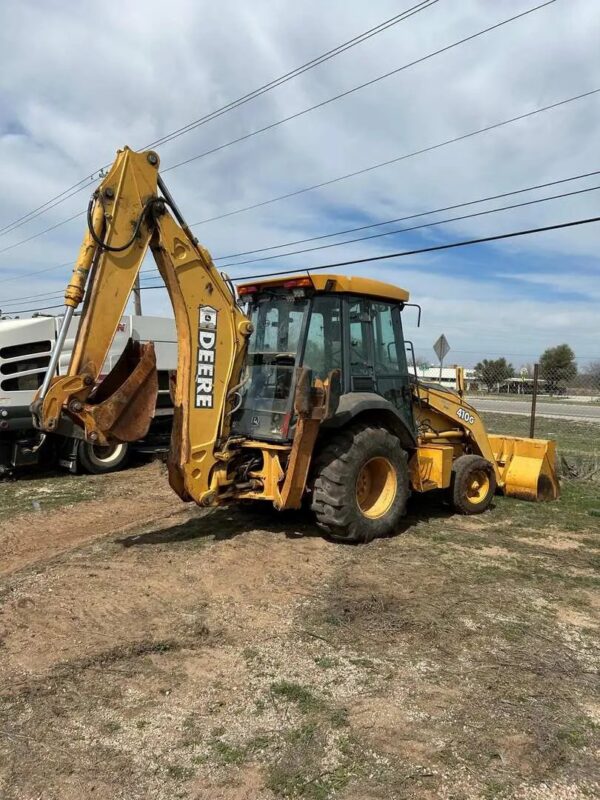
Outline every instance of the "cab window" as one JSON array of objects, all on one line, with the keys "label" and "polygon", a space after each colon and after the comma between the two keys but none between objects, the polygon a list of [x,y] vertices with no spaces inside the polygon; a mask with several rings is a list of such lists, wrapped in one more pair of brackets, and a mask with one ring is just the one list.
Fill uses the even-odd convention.
[{"label": "cab window", "polygon": [[398,352],[394,325],[392,315],[392,305],[385,303],[373,303],[372,308],[375,360],[375,370],[377,374],[397,373],[399,368]]},{"label": "cab window", "polygon": [[294,356],[297,350],[304,316],[307,304],[306,300],[295,301],[287,295],[279,296],[262,296],[252,312],[252,321],[255,331],[250,340],[249,347],[249,354],[280,354],[287,353]]},{"label": "cab window", "polygon": [[372,375],[373,369],[369,343],[371,328],[371,313],[369,300],[363,299],[351,300],[349,307],[349,319],[350,333],[349,337],[351,373],[353,376]]},{"label": "cab window", "polygon": [[341,308],[340,298],[335,297],[317,296],[313,302],[308,329],[303,364],[313,370],[313,376],[323,379],[333,370],[342,368],[342,341]]}]

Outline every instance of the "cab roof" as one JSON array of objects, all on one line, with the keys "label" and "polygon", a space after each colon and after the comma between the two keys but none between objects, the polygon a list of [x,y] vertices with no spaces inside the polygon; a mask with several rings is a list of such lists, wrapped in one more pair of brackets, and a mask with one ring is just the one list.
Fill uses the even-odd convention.
[{"label": "cab roof", "polygon": [[239,294],[250,294],[250,290],[259,291],[263,289],[281,287],[290,289],[303,286],[311,286],[317,292],[331,292],[348,293],[407,303],[409,299],[409,292],[394,285],[372,279],[354,276],[326,274],[312,274],[306,275],[281,276],[267,280],[250,282],[238,285]]}]

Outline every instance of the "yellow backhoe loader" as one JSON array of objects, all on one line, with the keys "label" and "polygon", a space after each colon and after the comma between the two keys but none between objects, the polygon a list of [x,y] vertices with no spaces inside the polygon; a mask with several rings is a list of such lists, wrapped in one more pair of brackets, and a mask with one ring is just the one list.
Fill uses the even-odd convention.
[{"label": "yellow backhoe loader", "polygon": [[[496,490],[525,499],[554,499],[559,495],[554,442],[488,435],[476,410],[464,400],[461,383],[457,392],[418,380],[409,370],[401,317],[410,295],[396,286],[360,277],[302,273],[239,286],[237,299],[231,283],[215,267],[208,252],[197,242],[159,174],[157,153],[123,149],[93,195],[87,213],[88,228],[65,297],[66,311],[46,378],[31,409],[40,430],[58,432],[66,416],[76,423],[87,441],[98,444],[139,439],[145,434],[155,407],[157,380],[153,345],[131,341],[114,369],[99,383],[100,371],[149,246],[166,286],[174,310],[178,340],[178,366],[173,388],[175,413],[168,467],[170,484],[181,499],[207,506],[254,500],[271,501],[278,510],[310,505],[319,526],[336,540],[364,542],[393,531],[404,513],[409,493],[444,489],[451,504],[461,513],[472,514],[487,510]],[[56,367],[71,317],[80,302],[85,301],[67,376],[56,377]]]}]

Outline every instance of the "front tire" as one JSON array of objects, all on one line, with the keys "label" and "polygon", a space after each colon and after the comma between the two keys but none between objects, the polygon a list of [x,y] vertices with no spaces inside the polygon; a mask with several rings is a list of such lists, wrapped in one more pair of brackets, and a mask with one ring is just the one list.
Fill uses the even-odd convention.
[{"label": "front tire", "polygon": [[467,515],[482,513],[489,507],[493,499],[497,485],[495,473],[493,465],[484,458],[476,455],[463,455],[456,459],[452,467],[452,479],[450,488],[452,505],[459,513]]},{"label": "front tire", "polygon": [[333,435],[315,460],[313,489],[311,507],[316,516],[318,525],[336,542],[365,543],[394,532],[405,512],[409,491],[407,456],[398,438],[384,428],[359,423]]},{"label": "front tire", "polygon": [[126,443],[116,443],[106,446],[94,445],[84,441],[80,441],[77,451],[77,463],[83,470],[91,474],[105,474],[123,469],[126,465],[129,459],[129,445]]}]

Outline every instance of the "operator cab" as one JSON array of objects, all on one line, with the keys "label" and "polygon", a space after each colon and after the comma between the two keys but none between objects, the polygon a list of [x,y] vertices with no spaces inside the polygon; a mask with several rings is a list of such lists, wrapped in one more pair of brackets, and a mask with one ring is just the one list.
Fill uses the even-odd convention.
[{"label": "operator cab", "polygon": [[286,443],[293,439],[295,419],[293,409],[296,381],[300,367],[310,369],[311,383],[325,381],[333,370],[341,370],[341,392],[347,405],[361,396],[376,394],[385,399],[410,431],[414,431],[410,386],[401,318],[402,308],[409,298],[408,292],[388,284],[363,278],[331,275],[313,275],[304,277],[286,278],[239,286],[238,293],[253,324],[241,394],[240,406],[233,419],[232,433],[262,440]]}]

